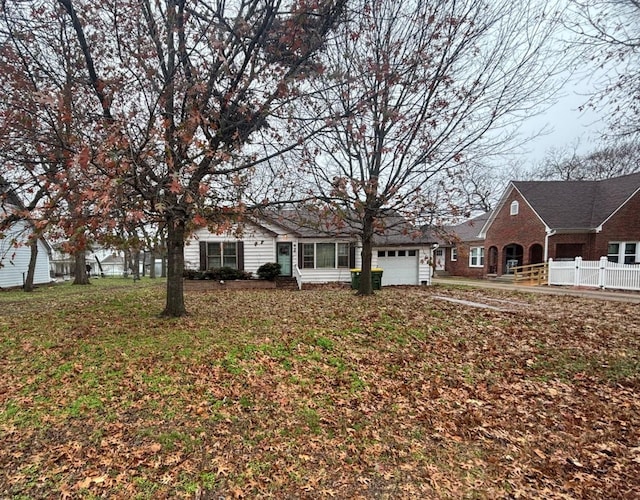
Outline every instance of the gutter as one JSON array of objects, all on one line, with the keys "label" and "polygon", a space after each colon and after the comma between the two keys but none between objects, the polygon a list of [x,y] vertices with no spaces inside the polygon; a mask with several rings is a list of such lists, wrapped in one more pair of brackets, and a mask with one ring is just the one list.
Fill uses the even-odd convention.
[{"label": "gutter", "polygon": [[555,229],[547,229],[545,233],[544,258],[544,262],[548,262],[549,248],[549,238],[557,233]]}]

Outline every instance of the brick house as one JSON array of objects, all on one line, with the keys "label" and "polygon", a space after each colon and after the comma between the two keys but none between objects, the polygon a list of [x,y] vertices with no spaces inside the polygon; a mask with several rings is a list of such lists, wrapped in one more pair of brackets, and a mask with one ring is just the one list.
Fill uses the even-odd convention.
[{"label": "brick house", "polygon": [[478,235],[491,214],[486,213],[457,225],[445,227],[442,236],[438,239],[439,247],[434,250],[435,270],[435,275],[448,275],[472,277],[478,278],[485,276],[484,261],[484,240]]},{"label": "brick house", "polygon": [[[509,184],[494,211],[490,214],[476,235],[465,233],[464,227],[456,226],[460,242],[457,249],[450,247],[448,251],[457,253],[457,260],[449,262],[449,273],[464,276],[479,276],[481,269],[484,276],[498,276],[510,273],[511,267],[545,262],[549,258],[556,260],[568,260],[579,256],[586,260],[596,260],[605,255],[610,261],[624,263],[640,263],[640,172],[620,177],[597,181],[513,181]],[[463,252],[469,253],[461,259]]]}]

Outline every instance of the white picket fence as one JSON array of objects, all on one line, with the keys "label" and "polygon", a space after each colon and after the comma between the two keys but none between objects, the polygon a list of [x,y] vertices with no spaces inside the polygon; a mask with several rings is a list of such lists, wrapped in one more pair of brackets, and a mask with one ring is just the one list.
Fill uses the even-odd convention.
[{"label": "white picket fence", "polygon": [[624,264],[611,262],[605,257],[601,257],[599,261],[586,261],[578,257],[572,261],[554,261],[549,258],[548,279],[549,285],[558,285],[579,286],[640,291],[640,264]]}]

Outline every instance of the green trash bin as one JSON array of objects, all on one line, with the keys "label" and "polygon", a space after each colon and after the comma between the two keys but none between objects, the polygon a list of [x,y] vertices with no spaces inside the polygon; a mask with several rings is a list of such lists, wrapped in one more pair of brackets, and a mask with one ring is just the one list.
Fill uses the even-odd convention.
[{"label": "green trash bin", "polygon": [[[381,285],[383,270],[379,268],[373,268],[371,271],[371,281],[373,290],[381,290]],[[361,269],[351,269],[351,289],[358,290],[360,283]]]},{"label": "green trash bin", "polygon": [[375,268],[371,270],[372,289],[375,290],[381,290],[381,284],[382,280],[383,270],[379,268]]},{"label": "green trash bin", "polygon": [[361,270],[359,269],[351,269],[351,289],[355,290],[359,290],[360,278]]}]

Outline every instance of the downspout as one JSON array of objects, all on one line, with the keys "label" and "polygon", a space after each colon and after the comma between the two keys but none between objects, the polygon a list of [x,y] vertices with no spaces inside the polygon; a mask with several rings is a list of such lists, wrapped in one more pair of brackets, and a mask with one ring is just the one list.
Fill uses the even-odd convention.
[{"label": "downspout", "polygon": [[430,260],[430,265],[431,269],[430,274],[430,278],[431,278],[436,275],[435,274],[436,261],[435,260],[435,250],[436,250],[441,246],[437,243],[435,243],[431,245]]},{"label": "downspout", "polygon": [[548,229],[547,228],[545,236],[544,257],[544,262],[548,262],[549,246],[549,238],[552,236],[556,234],[556,230]]}]

